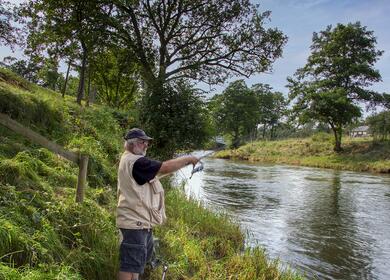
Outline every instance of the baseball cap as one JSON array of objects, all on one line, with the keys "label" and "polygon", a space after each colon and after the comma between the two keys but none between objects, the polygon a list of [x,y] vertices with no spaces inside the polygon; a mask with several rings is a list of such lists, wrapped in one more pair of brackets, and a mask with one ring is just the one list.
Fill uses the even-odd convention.
[{"label": "baseball cap", "polygon": [[126,140],[134,138],[137,138],[150,141],[151,140],[153,140],[154,139],[150,137],[146,135],[146,134],[142,129],[136,128],[131,128],[127,133],[124,138]]}]

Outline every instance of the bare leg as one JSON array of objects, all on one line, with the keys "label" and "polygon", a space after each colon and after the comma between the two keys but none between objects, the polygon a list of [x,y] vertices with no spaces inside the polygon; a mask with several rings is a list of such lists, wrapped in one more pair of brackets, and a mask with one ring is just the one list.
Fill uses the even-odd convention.
[{"label": "bare leg", "polygon": [[119,276],[118,279],[121,280],[137,280],[139,279],[139,275],[138,273],[124,272],[119,272]]}]

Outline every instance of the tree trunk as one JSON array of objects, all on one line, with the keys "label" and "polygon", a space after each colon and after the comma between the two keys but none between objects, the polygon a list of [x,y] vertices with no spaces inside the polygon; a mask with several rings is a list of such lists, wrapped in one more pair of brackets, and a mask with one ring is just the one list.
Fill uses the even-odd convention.
[{"label": "tree trunk", "polygon": [[335,141],[334,150],[336,152],[341,152],[342,150],[341,144],[342,132],[342,128],[340,127],[335,126],[332,124],[331,123],[331,127],[333,131],[335,137]]},{"label": "tree trunk", "polygon": [[116,83],[115,101],[115,106],[118,110],[120,106],[119,90],[122,76],[122,72],[121,70],[118,74],[117,80]]},{"label": "tree trunk", "polygon": [[62,91],[62,96],[64,99],[65,95],[66,90],[69,77],[69,74],[72,61],[70,60],[69,60],[67,69],[66,76],[64,84]]},{"label": "tree trunk", "polygon": [[88,73],[88,78],[87,93],[87,99],[86,106],[88,107],[90,104],[91,87],[91,69],[89,66]]},{"label": "tree trunk", "polygon": [[92,91],[91,89],[90,94],[88,98],[89,102],[89,104],[94,104],[95,102],[97,91],[97,90],[96,86],[92,86]]},{"label": "tree trunk", "polygon": [[239,146],[239,133],[238,131],[234,131],[234,133],[232,143],[233,148],[238,148]]},{"label": "tree trunk", "polygon": [[81,104],[81,100],[83,99],[85,86],[85,74],[87,59],[87,51],[86,47],[84,43],[82,43],[82,47],[83,51],[82,56],[82,62],[80,72],[80,77],[78,91],[77,98],[77,102],[80,106]]}]

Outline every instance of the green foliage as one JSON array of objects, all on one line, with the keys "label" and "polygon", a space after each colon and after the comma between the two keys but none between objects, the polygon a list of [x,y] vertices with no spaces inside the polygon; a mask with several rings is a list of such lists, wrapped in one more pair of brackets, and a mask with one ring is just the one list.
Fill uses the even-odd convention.
[{"label": "green foliage", "polygon": [[27,26],[29,30],[28,34],[27,43],[28,47],[26,51],[35,56],[42,56],[43,49],[50,55],[61,57],[66,57],[71,60],[81,59],[79,83],[77,98],[77,103],[81,105],[81,101],[83,97],[85,88],[85,81],[88,57],[93,51],[96,45],[103,44],[105,40],[103,22],[99,20],[100,10],[104,5],[98,1],[77,1],[69,0],[60,2],[51,0],[35,0],[21,5],[21,14],[30,21]]},{"label": "green foliage", "polygon": [[23,76],[16,71],[8,70],[10,69],[0,68],[0,82],[3,82],[17,87],[23,89],[28,90],[32,90],[33,87],[32,84],[28,82],[24,79],[19,76]]},{"label": "green foliage", "polygon": [[369,117],[367,119],[367,123],[369,124],[371,133],[372,133],[375,138],[378,138],[383,141],[389,139],[390,137],[390,111],[384,111],[382,112],[377,114]]},{"label": "green foliage", "polygon": [[[237,279],[247,280],[258,279],[302,279],[288,271],[279,271],[277,262],[269,261],[264,251],[258,248],[244,250],[244,237],[238,225],[226,216],[221,214],[216,215],[202,206],[197,201],[189,199],[178,189],[170,189],[166,194],[168,221],[167,225],[157,228],[155,234],[159,237],[160,243],[158,253],[163,260],[169,264],[167,278],[175,280],[183,279]],[[157,270],[153,271],[148,270],[145,275],[146,279],[161,279],[161,267]]]},{"label": "green foliage", "polygon": [[286,115],[286,102],[284,97],[282,93],[278,92],[272,92],[272,88],[268,85],[264,84],[254,84],[251,89],[257,97],[258,103],[259,116],[258,123],[262,125],[262,138],[265,138],[267,129],[269,130],[270,138],[273,139],[275,135],[275,129],[280,123],[281,118]]},{"label": "green foliage", "polygon": [[10,2],[1,0],[0,3],[0,45],[7,45],[12,47],[20,41],[20,39],[17,35],[20,30],[15,23],[17,15],[15,14],[13,10],[13,6],[11,6]]},{"label": "green foliage", "polygon": [[102,51],[93,57],[93,68],[94,72],[93,79],[94,84],[97,88],[97,94],[100,101],[114,108],[129,108],[134,103],[135,97],[138,91],[138,85],[136,77],[136,73],[137,67],[124,49],[114,48]]},{"label": "green foliage", "polygon": [[290,99],[295,101],[293,109],[299,116],[301,123],[316,120],[328,124],[334,132],[335,138],[335,151],[341,151],[341,143],[342,131],[345,126],[361,115],[361,109],[358,102],[376,102],[383,99],[381,95],[366,88],[373,83],[381,80],[379,72],[372,67],[383,52],[375,49],[376,41],[372,31],[368,30],[358,22],[345,25],[339,23],[334,29],[330,26],[324,31],[313,35],[312,53],[309,57],[307,64],[296,72],[295,79],[288,78],[290,91]]},{"label": "green foliage", "polygon": [[57,134],[65,134],[63,130],[67,128],[61,126],[63,119],[63,115],[57,111],[56,104],[51,103],[30,93],[31,94],[13,94],[7,89],[0,88],[0,98],[2,101],[0,104],[0,112],[9,116],[13,119],[17,120],[28,126],[33,125],[39,130],[36,131],[45,135],[50,134],[54,136]]},{"label": "green foliage", "polygon": [[60,88],[60,83],[59,83],[61,75],[58,71],[58,61],[54,58],[48,58],[31,54],[27,60],[22,59],[18,59],[14,57],[9,56],[4,58],[3,61],[4,66],[21,76],[25,79],[33,83],[55,90]]},{"label": "green foliage", "polygon": [[188,150],[200,147],[210,138],[210,128],[205,104],[201,95],[186,82],[182,81],[165,85],[163,89],[157,92],[149,93],[143,97],[140,115],[141,121],[143,123],[148,134],[155,138],[153,145],[150,151],[154,156],[163,159],[169,159],[177,150]]},{"label": "green foliage", "polygon": [[221,95],[216,95],[209,101],[209,107],[212,113],[214,120],[214,124],[218,133],[222,133],[227,134],[227,138],[231,138],[232,147],[237,147],[246,140],[253,140],[259,138],[258,131],[259,124],[261,125],[262,137],[265,138],[268,131],[270,138],[274,138],[276,128],[280,125],[280,121],[286,112],[286,103],[282,93],[272,92],[272,88],[268,85],[264,84],[256,84],[249,89],[243,80],[238,80],[230,84]]},{"label": "green foliage", "polygon": [[78,273],[71,267],[66,266],[62,265],[55,265],[45,266],[43,265],[38,268],[30,269],[15,269],[8,266],[4,264],[0,263],[0,279],[9,280],[56,280],[60,279],[75,280],[83,280],[82,276]]},{"label": "green foliage", "polygon": [[313,134],[311,138],[313,142],[327,142],[331,141],[332,137],[332,135],[328,133],[322,132],[318,132],[318,133]]},{"label": "green foliage", "polygon": [[270,16],[269,12],[259,12],[257,7],[248,1],[238,2],[227,2],[222,0],[210,1],[203,0],[195,2],[182,0],[176,1],[165,1],[140,1],[114,2],[113,7],[116,13],[110,15],[108,23],[113,30],[114,40],[127,47],[129,52],[139,66],[145,83],[150,88],[157,81],[164,85],[168,80],[186,78],[212,83],[221,83],[233,74],[249,76],[254,73],[263,72],[270,68],[273,61],[281,56],[282,48],[286,41],[286,37],[278,29],[266,28],[265,23]]},{"label": "green foliage", "polygon": [[84,204],[75,204],[71,193],[65,195],[66,199],[57,196],[53,193],[27,192],[11,186],[0,184],[1,199],[0,216],[0,245],[0,254],[2,261],[19,267],[24,266],[33,268],[48,265],[52,270],[57,265],[68,266],[83,275],[83,279],[109,279],[117,265],[117,235],[113,219],[108,211],[100,207],[94,202],[87,199]]},{"label": "green foliage", "polygon": [[214,96],[212,101],[213,105],[215,122],[218,126],[219,132],[231,134],[233,138],[232,141],[232,145],[237,148],[240,143],[240,138],[247,135],[254,130],[256,130],[256,126],[258,122],[258,104],[255,93],[248,88],[243,80],[239,80],[230,84],[221,95]]}]

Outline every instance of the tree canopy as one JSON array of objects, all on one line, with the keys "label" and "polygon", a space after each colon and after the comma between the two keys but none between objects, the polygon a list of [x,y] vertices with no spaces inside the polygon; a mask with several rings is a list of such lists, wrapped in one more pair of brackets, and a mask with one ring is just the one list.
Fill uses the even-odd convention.
[{"label": "tree canopy", "polygon": [[15,44],[20,42],[19,36],[21,36],[20,29],[13,24],[18,19],[17,14],[13,12],[13,7],[10,2],[6,1],[0,0],[0,45],[2,44],[10,46],[12,49]]},{"label": "tree canopy", "polygon": [[390,111],[384,111],[377,114],[371,116],[367,118],[367,123],[369,124],[370,130],[374,137],[379,139],[383,141],[389,139],[390,135]]},{"label": "tree canopy", "polygon": [[273,92],[270,86],[266,84],[256,84],[251,87],[251,89],[257,97],[258,103],[258,124],[262,124],[262,138],[265,138],[267,129],[269,129],[270,135],[271,140],[274,135],[274,127],[278,125],[281,119],[286,113],[287,107],[286,109],[287,103],[282,93],[278,92]]},{"label": "tree canopy", "polygon": [[361,115],[360,102],[376,102],[383,100],[383,96],[369,89],[370,85],[381,80],[380,72],[373,67],[375,63],[383,52],[376,49],[376,40],[373,31],[369,31],[357,21],[357,23],[339,24],[335,27],[329,26],[323,31],[313,34],[312,52],[305,66],[297,70],[295,74],[295,79],[289,78],[290,99],[295,101],[293,110],[298,113],[300,120],[304,122],[314,119],[328,124],[332,129],[335,136],[335,151],[341,151],[341,139],[343,127]]},{"label": "tree canopy", "polygon": [[[178,150],[194,149],[202,146],[211,136],[211,132],[205,102],[201,92],[185,81],[177,80],[165,84],[163,89],[159,93],[159,98],[147,99],[143,99],[139,110],[148,112],[141,115],[141,122],[146,128],[149,134],[156,136],[153,141],[153,145],[151,151],[154,156],[161,159],[168,159]],[[160,122],[155,122],[155,120],[160,120]]]},{"label": "tree canopy", "polygon": [[107,20],[113,29],[111,34],[126,46],[135,57],[141,68],[143,77],[147,85],[158,84],[175,79],[188,78],[213,84],[223,82],[233,74],[248,77],[253,74],[269,70],[273,61],[281,56],[282,48],[286,41],[286,37],[276,28],[264,28],[265,22],[269,20],[270,12],[259,13],[257,8],[247,0],[197,0],[189,1],[185,0],[167,1],[140,0],[142,1],[113,1],[114,8],[110,12]]},{"label": "tree canopy", "polygon": [[104,22],[100,16],[107,4],[105,1],[89,1],[67,0],[63,1],[47,0],[33,0],[24,4],[21,9],[21,14],[29,18],[28,25],[29,33],[27,42],[28,44],[27,52],[39,52],[45,51],[53,55],[60,57],[66,57],[71,60],[80,60],[80,75],[77,102],[81,105],[85,86],[85,80],[88,57],[97,46],[104,44],[104,39],[105,29]]}]

